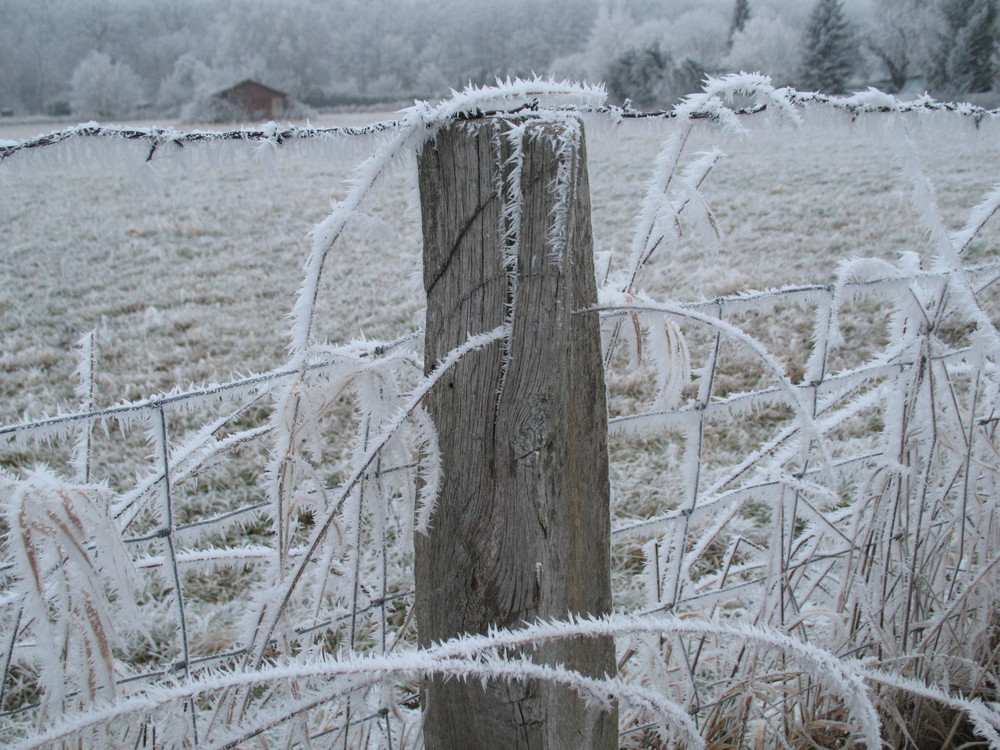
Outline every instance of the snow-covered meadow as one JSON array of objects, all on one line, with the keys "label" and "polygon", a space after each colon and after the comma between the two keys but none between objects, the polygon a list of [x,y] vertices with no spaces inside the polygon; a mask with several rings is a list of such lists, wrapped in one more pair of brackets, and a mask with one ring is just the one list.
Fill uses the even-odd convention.
[{"label": "snow-covered meadow", "polygon": [[[288,359],[289,317],[310,248],[309,231],[348,195],[351,170],[383,141],[382,135],[274,146],[268,144],[193,145],[160,153],[148,165],[143,143],[77,141],[19,154],[0,163],[2,425],[79,409],[77,346],[82,335],[95,330],[93,407],[281,367]],[[845,538],[852,517],[864,518],[879,478],[893,473],[895,458],[865,473],[821,478],[808,474],[815,464],[883,450],[891,414],[930,414],[923,379],[899,409],[862,403],[863,385],[846,392],[855,411],[824,430],[834,446],[825,458],[809,439],[795,438],[772,452],[802,453],[791,480],[785,464],[763,454],[754,481],[779,485],[729,506],[723,492],[746,485],[745,477],[722,481],[763,443],[795,422],[794,410],[780,398],[701,424],[700,481],[692,499],[712,500],[722,509],[703,518],[683,511],[691,485],[691,421],[652,420],[656,428],[630,431],[623,417],[673,405],[659,402],[663,373],[656,373],[657,345],[628,346],[630,319],[609,368],[617,610],[699,614],[711,624],[682,633],[675,620],[649,624],[675,633],[657,644],[640,635],[634,649],[626,648],[630,624],[608,626],[622,634],[622,670],[632,683],[660,690],[696,718],[709,738],[751,740],[791,730],[816,742],[871,732],[865,708],[802,684],[819,678],[819,668],[790,667],[781,660],[806,655],[778,642],[779,631],[852,660],[840,688],[861,674],[873,687],[872,705],[901,700],[877,670],[894,670],[898,660],[916,659],[914,644],[866,643],[856,620],[876,617],[870,605],[877,594],[871,565],[860,574],[866,584],[851,591],[852,554],[881,549],[889,559],[892,539],[831,547],[819,525]],[[921,173],[935,188],[940,216],[952,231],[965,227],[969,214],[1000,178],[999,125],[993,119],[944,114],[852,114],[814,105],[797,125],[773,111],[744,118],[745,135],[696,120],[679,164],[716,164],[692,193],[681,196],[680,236],[662,243],[632,290],[635,300],[692,303],[737,293],[796,285],[820,285],[803,300],[746,301],[731,317],[769,353],[739,345],[732,336],[714,353],[716,330],[679,317],[694,373],[676,399],[683,405],[776,385],[772,364],[778,362],[791,383],[818,383],[841,369],[858,367],[913,334],[898,298],[834,291],[834,282],[901,279],[895,296],[918,295],[907,280],[934,266],[942,251],[927,223],[929,200],[913,191]],[[337,345],[362,337],[392,342],[422,327],[418,201],[413,159],[403,158],[369,210],[379,219],[350,230],[329,258],[316,314],[316,337]],[[991,545],[994,463],[965,448],[964,465],[939,459],[924,426],[895,438],[917,459],[898,475],[938,485],[937,472],[958,466],[954,477],[942,479],[941,508],[953,505],[953,489],[964,481],[963,502],[978,505],[957,515],[969,521],[968,542],[939,533],[925,553],[919,540],[902,558],[913,565],[932,554],[972,576],[973,584],[946,570],[927,576],[932,605],[906,635],[941,626],[957,610],[970,624],[952,640],[986,639],[995,614],[975,609],[976,587],[993,580],[992,562],[975,557]],[[664,142],[677,132],[677,121],[626,121],[615,125],[605,117],[586,118],[599,282],[622,280],[634,241],[636,216]],[[191,534],[191,550],[246,544],[246,557],[221,567],[198,560],[183,574],[189,631],[186,637],[194,659],[242,646],[240,624],[253,584],[260,582],[249,560],[263,557],[268,527],[256,517],[219,525],[216,537]],[[178,495],[178,525],[265,501],[267,445],[238,446],[230,460],[205,467]],[[140,549],[138,603],[150,618],[146,634],[122,636],[118,679],[179,659],[169,582],[144,571],[156,569],[155,548]],[[385,651],[387,633],[406,643],[413,636],[406,597],[386,608],[387,595],[407,594],[406,547],[384,554],[375,547],[363,562],[372,582],[382,565],[385,589],[364,591],[363,600],[384,614],[364,621],[349,616],[351,649]],[[414,721],[407,683],[360,704],[333,700],[296,731],[317,733],[340,727],[353,717],[379,718],[353,729],[374,747],[401,741]],[[164,459],[149,424],[124,434],[97,428],[90,469],[119,498]],[[931,691],[954,688],[965,696],[990,698],[995,660],[972,669],[969,655],[942,646],[942,663],[899,672],[898,680],[919,679]],[[321,480],[331,488],[351,475],[357,461],[351,397],[337,395],[322,433]],[[0,456],[10,484],[41,460],[70,473],[78,441],[64,436],[40,447],[11,442]],[[761,553],[789,523],[790,535],[783,543],[802,570],[848,558],[845,568],[769,582]],[[934,330],[947,347],[977,346],[975,373],[995,379],[987,332],[966,317]],[[39,698],[30,644],[15,649],[3,710],[19,709]],[[829,294],[836,294],[843,344],[815,359],[813,342],[825,334],[814,323]],[[1000,224],[987,222],[962,259],[972,265],[996,262]],[[987,384],[970,382],[964,363],[947,383],[955,406],[948,418],[968,407],[970,393],[995,394]],[[350,614],[336,594],[310,614],[294,610],[299,628]],[[756,639],[784,657],[742,663],[733,641]],[[346,626],[325,626],[326,639],[309,643],[317,655],[340,647],[343,656]],[[639,704],[623,712],[622,730],[659,721]],[[266,424],[268,409],[250,405],[236,420],[242,430]],[[200,427],[203,412],[171,416],[175,446],[184,429]],[[39,126],[0,126],[0,141],[36,136]],[[17,596],[5,592],[5,628],[20,629]],[[383,523],[389,535],[405,537],[405,512]],[[314,125],[361,124],[367,117],[326,117]],[[636,324],[655,337],[651,301]],[[666,516],[653,532],[625,530],[650,518]],[[996,321],[995,296],[987,287],[979,300]],[[786,710],[782,694],[802,690],[797,711]],[[43,704],[41,727],[49,729],[56,704]],[[915,566],[899,588],[921,589]],[[928,527],[957,525],[943,510]],[[651,743],[640,731],[623,736],[623,743]],[[969,675],[955,676],[946,661],[954,658]],[[165,705],[193,700],[180,689]],[[951,583],[952,592],[934,591],[929,581]],[[969,464],[983,462],[977,479],[969,480]],[[868,384],[892,382],[888,368]],[[317,673],[302,672],[305,694]],[[151,707],[134,709],[155,725]],[[917,308],[934,313],[935,303],[921,300]],[[309,533],[310,520],[299,519],[299,534]],[[885,261],[842,265],[856,257]],[[725,588],[727,575],[746,587]],[[940,443],[957,437],[941,427]],[[902,598],[918,611],[915,593]]]}]

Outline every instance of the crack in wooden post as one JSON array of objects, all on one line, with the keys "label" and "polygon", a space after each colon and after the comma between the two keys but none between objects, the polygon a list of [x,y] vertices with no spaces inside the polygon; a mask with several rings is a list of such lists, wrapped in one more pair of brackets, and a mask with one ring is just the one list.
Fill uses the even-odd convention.
[{"label": "crack in wooden post", "polygon": [[[429,534],[416,537],[416,614],[422,647],[464,633],[485,633],[490,627],[515,628],[526,622],[611,612],[609,491],[607,461],[607,414],[597,313],[572,314],[596,304],[589,191],[581,125],[578,146],[567,151],[565,136],[578,124],[531,121],[525,134],[519,188],[523,196],[516,268],[516,304],[508,310],[510,269],[505,266],[504,207],[511,178],[513,146],[505,135],[516,118],[491,118],[484,121],[452,124],[426,145],[418,161],[424,243],[424,281],[428,297],[425,354],[427,369],[468,337],[510,322],[510,338],[469,355],[428,394],[426,405],[438,431],[444,475]],[[610,750],[617,747],[617,711],[588,707],[571,688],[528,680],[509,683],[426,679],[422,683],[425,746],[430,750],[469,748],[528,748],[542,750]],[[524,652],[524,656],[600,678],[616,672],[612,638],[569,639]],[[564,255],[557,258],[549,245],[562,160],[571,158]]]}]

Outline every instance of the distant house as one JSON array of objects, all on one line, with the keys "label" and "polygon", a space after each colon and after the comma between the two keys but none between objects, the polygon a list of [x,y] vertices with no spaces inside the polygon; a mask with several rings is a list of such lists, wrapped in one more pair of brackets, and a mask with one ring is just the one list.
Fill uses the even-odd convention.
[{"label": "distant house", "polygon": [[248,79],[217,93],[216,97],[243,112],[249,117],[255,119],[264,119],[280,117],[284,115],[288,109],[288,95],[252,80]]}]

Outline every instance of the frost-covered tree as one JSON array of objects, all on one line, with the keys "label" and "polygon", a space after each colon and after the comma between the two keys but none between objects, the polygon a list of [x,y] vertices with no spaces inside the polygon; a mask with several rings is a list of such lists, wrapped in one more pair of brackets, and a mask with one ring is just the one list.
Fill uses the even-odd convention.
[{"label": "frost-covered tree", "polygon": [[831,93],[842,93],[857,61],[858,45],[855,35],[845,15],[842,0],[818,0],[811,13],[804,38],[802,66],[799,83],[803,88]]},{"label": "frost-covered tree", "polygon": [[644,34],[646,39],[658,40],[662,48],[667,51],[677,60],[687,58],[695,61],[706,69],[716,70],[727,52],[728,38],[727,18],[723,11],[709,7],[699,7],[680,14],[671,20],[647,23],[637,30],[637,34]]},{"label": "frost-covered tree", "polygon": [[73,113],[80,116],[108,118],[125,116],[134,111],[140,100],[142,93],[142,84],[140,79],[126,63],[113,61],[108,55],[95,51],[86,56],[79,64],[73,74],[71,84],[71,105]]},{"label": "frost-covered tree", "polygon": [[722,62],[723,69],[730,71],[760,72],[770,76],[775,85],[783,86],[793,84],[801,67],[801,49],[794,29],[780,16],[755,16],[749,21],[744,29],[734,35],[732,48]]},{"label": "frost-covered tree", "polygon": [[615,60],[610,67],[606,81],[611,99],[620,102],[630,100],[633,105],[641,109],[651,109],[655,107],[665,107],[686,95],[701,89],[708,71],[699,61],[689,57],[678,60],[660,47],[659,42],[654,42],[646,46],[629,49]]},{"label": "frost-covered tree", "polygon": [[418,94],[425,97],[430,97],[442,95],[447,93],[450,84],[447,78],[436,63],[430,62],[422,67],[417,74],[414,82],[414,86]]},{"label": "frost-covered tree", "polygon": [[732,19],[730,26],[728,41],[728,48],[732,50],[734,36],[744,30],[752,15],[749,3],[749,0],[736,0],[734,7]]},{"label": "frost-covered tree", "polygon": [[926,0],[880,0],[876,3],[873,27],[864,37],[864,44],[884,66],[894,92],[900,91],[912,74],[927,63],[928,41],[935,19]]},{"label": "frost-covered tree", "polygon": [[240,78],[254,77],[299,97],[328,83],[332,74],[330,34],[334,25],[322,7],[310,0],[288,0],[279,4],[269,0],[233,0],[232,14],[220,17],[218,40],[215,51],[214,68],[233,70],[233,84]]},{"label": "frost-covered tree", "polygon": [[997,27],[997,0],[943,0],[938,7],[944,23],[940,33],[931,76],[931,85],[935,88],[957,93],[978,93],[992,90],[997,68],[995,56],[998,48]]},{"label": "frost-covered tree", "polygon": [[[252,76],[297,96],[322,98],[333,93],[357,95],[368,89],[383,90],[396,80],[394,96],[408,96],[428,86],[416,80],[423,69],[442,74],[431,88],[461,87],[470,79],[492,83],[493,77],[546,71],[556,57],[578,52],[598,12],[598,0],[507,0],[502,3],[484,3],[479,0],[398,0],[391,4],[359,0],[0,0],[0,107],[36,112],[69,101],[69,82],[76,66],[91,51],[103,52],[113,60],[127,63],[142,81],[143,91],[154,94],[163,89],[165,109],[176,109],[176,96],[170,94],[175,63],[187,54],[207,64],[220,87]],[[612,53],[587,57],[603,59],[605,66],[632,43],[617,45],[615,35],[627,40],[636,24],[624,14],[624,0],[608,0],[606,18],[591,53],[611,40]]]},{"label": "frost-covered tree", "polygon": [[558,58],[551,63],[550,72],[559,77],[589,80],[593,82],[606,81],[611,67],[632,45],[635,25],[622,0],[601,0],[598,11],[587,37],[583,50]]},{"label": "frost-covered tree", "polygon": [[206,93],[213,83],[213,77],[211,69],[195,56],[189,53],[185,53],[176,60],[172,73],[161,81],[157,98],[157,104],[167,110],[177,110],[197,97]]}]

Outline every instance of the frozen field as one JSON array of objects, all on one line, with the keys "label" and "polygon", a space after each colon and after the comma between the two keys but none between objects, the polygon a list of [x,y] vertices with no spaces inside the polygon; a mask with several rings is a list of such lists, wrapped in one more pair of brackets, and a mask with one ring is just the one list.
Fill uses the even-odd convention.
[{"label": "frozen field", "polygon": [[[351,170],[378,143],[374,135],[338,144],[304,142],[268,154],[248,145],[190,145],[183,153],[159,154],[152,167],[144,164],[145,147],[117,142],[75,142],[16,156],[3,164],[0,326],[0,414],[4,423],[73,408],[74,341],[96,329],[99,352],[95,394],[97,406],[279,367],[287,356],[289,314],[310,244],[308,232],[346,192]],[[717,147],[725,154],[700,190],[717,221],[718,237],[692,216],[679,247],[653,257],[638,286],[656,299],[691,301],[756,289],[835,281],[838,264],[852,257],[879,257],[895,263],[904,250],[931,257],[926,228],[911,207],[911,183],[900,166],[909,158],[934,184],[943,216],[953,230],[1000,177],[1000,125],[947,115],[909,116],[905,130],[876,114],[852,122],[846,113],[807,112],[802,126],[762,115],[747,120],[749,135],[729,134],[712,123],[697,124],[683,160]],[[337,344],[362,336],[387,341],[423,327],[418,201],[414,165],[407,164],[381,194],[377,211],[388,227],[380,236],[341,241],[325,272],[320,335]],[[626,264],[638,206],[656,154],[674,127],[671,122],[626,122],[617,128],[591,121],[588,142],[596,251],[611,252],[610,278]],[[639,454],[627,438],[618,492],[645,507],[671,501],[661,472],[676,464],[676,446],[641,442]],[[796,378],[808,353],[811,317],[796,310],[778,311],[746,325]],[[885,339],[884,310],[863,307],[858,317],[845,319],[853,336],[839,356],[840,366],[857,364]],[[651,395],[649,379],[627,367],[609,373],[612,415],[638,411]],[[740,352],[732,352],[718,392],[748,390],[768,381]],[[756,437],[720,441],[719,466],[739,460]],[[988,258],[1000,230],[990,224],[966,257],[972,262]],[[357,125],[393,117],[386,113],[321,118],[315,125]],[[35,125],[0,128],[0,139],[20,140],[45,131]],[[689,331],[696,367],[709,341]],[[29,464],[33,458],[16,454],[3,460]]]},{"label": "frozen field", "polygon": [[[234,373],[270,369],[284,361],[289,312],[309,245],[307,233],[328,212],[329,200],[343,198],[350,170],[372,141],[347,148],[305,143],[256,158],[251,147],[192,146],[175,164],[161,157],[151,169],[143,165],[144,149],[116,143],[70,144],[16,156],[4,163],[0,188],[0,291],[0,413],[5,422],[26,413],[36,417],[70,401],[74,360],[70,346],[85,332],[96,329],[100,348],[98,403],[148,395],[175,385],[225,379]],[[894,262],[901,251],[927,252],[926,231],[910,209],[910,186],[899,168],[899,131],[872,115],[852,124],[847,115],[825,113],[798,127],[760,117],[749,120],[750,137],[726,135],[713,125],[699,125],[688,154],[718,146],[726,155],[702,188],[722,232],[719,242],[695,235],[676,252],[658,257],[641,285],[653,295],[687,301],[750,289],[833,281],[838,262],[854,256],[877,256]],[[361,336],[388,339],[422,327],[418,211],[413,169],[406,169],[385,196],[380,211],[395,233],[375,242],[342,244],[326,273],[324,332],[335,343]],[[673,124],[627,123],[612,131],[592,126],[588,143],[597,251],[613,250],[612,271],[626,260],[638,203],[654,157]],[[910,120],[919,163],[935,185],[944,216],[954,229],[1000,176],[1000,143],[993,123],[927,116]],[[44,126],[0,126],[0,139],[19,140],[44,132]],[[323,117],[315,125],[358,124],[369,116]]]}]

